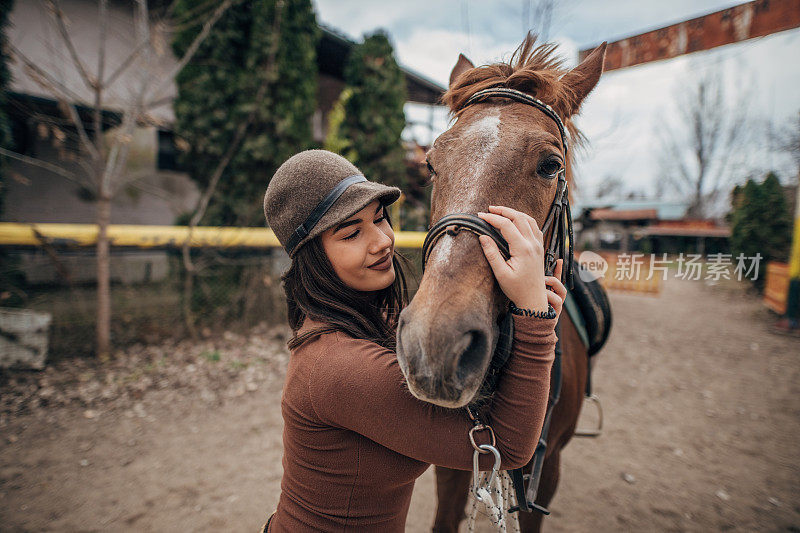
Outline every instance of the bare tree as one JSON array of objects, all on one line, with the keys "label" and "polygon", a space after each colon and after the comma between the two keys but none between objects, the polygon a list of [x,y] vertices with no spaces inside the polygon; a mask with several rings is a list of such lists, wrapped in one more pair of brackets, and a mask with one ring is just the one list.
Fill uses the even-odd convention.
[{"label": "bare tree", "polygon": [[[111,201],[115,194],[141,177],[125,172],[136,128],[160,123],[151,113],[153,109],[170,102],[172,97],[166,94],[174,77],[191,59],[216,22],[235,0],[199,3],[192,15],[194,20],[172,20],[172,6],[166,9],[161,19],[151,14],[146,0],[136,0],[133,15],[135,41],[127,56],[116,64],[108,64],[106,54],[109,16],[107,0],[98,0],[98,19],[99,35],[96,54],[96,69],[89,68],[87,57],[81,57],[74,44],[69,22],[58,0],[45,0],[45,4],[70,61],[91,96],[88,100],[72,90],[55,69],[49,70],[34,61],[12,43],[10,47],[12,58],[21,64],[29,77],[56,100],[78,138],[78,161],[84,173],[77,173],[53,164],[3,149],[2,154],[49,170],[79,183],[91,191],[96,200],[98,233],[96,246],[97,284],[96,355],[102,359],[108,358],[110,350],[110,322],[111,318],[109,244],[107,231],[111,217]],[[169,34],[171,24],[190,24],[201,23],[202,27],[183,57],[177,59],[169,72],[158,70],[159,59],[170,50],[165,36]],[[105,98],[124,73],[130,81],[132,73],[135,81],[128,97],[121,105],[115,102],[119,123],[110,135],[103,135]],[[91,109],[90,117],[82,116],[78,109],[79,104]]]},{"label": "bare tree", "polygon": [[601,181],[597,185],[595,189],[595,199],[617,199],[622,198],[626,188],[623,180],[617,176],[608,175]]},{"label": "bare tree", "polygon": [[528,32],[532,32],[538,36],[540,42],[545,42],[549,39],[556,6],[556,0],[521,0],[521,4],[517,4],[509,2],[500,2],[498,7],[501,9],[502,15],[511,19],[518,17],[521,23],[522,35],[525,36]]},{"label": "bare tree", "polygon": [[795,118],[787,123],[785,127],[781,128],[776,132],[772,133],[778,149],[786,153],[791,157],[795,167],[794,168],[796,175],[800,176],[800,111]]},{"label": "bare tree", "polygon": [[693,85],[682,85],[675,99],[677,123],[664,116],[658,125],[656,132],[661,145],[660,162],[660,177],[663,184],[669,187],[689,201],[687,216],[700,218],[708,215],[709,207],[740,178],[739,172],[745,167],[743,146],[747,138],[747,119],[746,98],[740,97],[732,106],[728,101],[723,81],[718,71],[713,71],[707,75],[700,77]]},{"label": "bare tree", "polygon": [[523,18],[526,13],[530,16],[532,13],[532,18],[527,25],[526,34],[529,29],[535,31],[539,36],[541,41],[545,42],[549,39],[552,23],[555,5],[555,0],[540,0],[536,1],[534,6],[531,6],[531,0],[523,1]]}]

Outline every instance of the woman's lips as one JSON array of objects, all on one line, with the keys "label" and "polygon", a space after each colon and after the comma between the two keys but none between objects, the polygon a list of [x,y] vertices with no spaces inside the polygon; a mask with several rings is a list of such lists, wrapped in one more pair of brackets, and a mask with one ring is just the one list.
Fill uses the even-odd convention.
[{"label": "woman's lips", "polygon": [[372,269],[384,271],[389,269],[392,264],[391,258],[392,260],[392,255],[390,252],[384,259],[379,262],[368,267]]}]

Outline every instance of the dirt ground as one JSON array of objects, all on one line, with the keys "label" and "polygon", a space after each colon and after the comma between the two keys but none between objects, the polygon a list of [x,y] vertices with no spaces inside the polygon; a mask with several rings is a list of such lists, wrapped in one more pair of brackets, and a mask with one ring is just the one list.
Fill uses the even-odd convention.
[{"label": "dirt ground", "polygon": [[[800,339],[768,333],[772,318],[757,300],[735,284],[723,286],[670,279],[659,297],[612,293],[615,328],[596,365],[593,383],[605,410],[605,428],[601,438],[573,440],[565,451],[560,485],[545,531],[619,531],[800,530],[800,449]],[[70,393],[87,383],[45,383],[48,397],[76,398],[60,402],[35,400],[30,408],[8,398],[16,387],[35,399],[43,387],[29,377],[13,377],[2,385],[5,405],[17,406],[0,417],[0,531],[257,531],[277,503],[281,473],[281,420],[279,405],[285,354],[282,336],[271,333],[248,339],[234,360],[229,353],[239,341],[183,357],[168,381],[159,382],[159,364],[150,363],[149,374],[115,381],[106,375],[99,383],[134,383],[100,390],[101,401]],[[407,531],[429,531],[435,504],[431,469],[416,484]],[[182,374],[206,377],[181,383]],[[249,359],[240,352],[261,354]]]}]

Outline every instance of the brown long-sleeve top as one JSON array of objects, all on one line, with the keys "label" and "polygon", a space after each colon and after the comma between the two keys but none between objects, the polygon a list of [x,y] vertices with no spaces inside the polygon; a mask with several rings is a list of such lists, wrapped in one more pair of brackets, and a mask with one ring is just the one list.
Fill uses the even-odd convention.
[{"label": "brown long-sleeve top", "polygon": [[[269,533],[316,531],[403,532],[415,480],[432,464],[471,471],[474,452],[467,435],[472,425],[464,409],[446,409],[416,399],[408,390],[394,352],[369,341],[353,338],[340,331],[312,338],[291,353],[281,404],[284,421],[282,490],[277,509],[269,525]],[[515,332],[512,353],[500,379],[490,407],[489,421],[495,432],[504,470],[524,466],[532,457],[544,419],[556,339],[554,318],[549,320],[514,315]],[[481,469],[490,469],[495,459],[488,453],[481,457]],[[322,324],[307,319],[299,332]]]}]

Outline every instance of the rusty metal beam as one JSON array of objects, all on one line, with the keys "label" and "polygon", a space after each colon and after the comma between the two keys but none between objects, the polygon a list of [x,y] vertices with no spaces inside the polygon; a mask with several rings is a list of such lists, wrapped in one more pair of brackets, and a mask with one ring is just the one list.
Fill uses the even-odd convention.
[{"label": "rusty metal beam", "polygon": [[[706,50],[721,46],[800,27],[800,0],[756,0],[747,3],[610,43],[607,48],[604,71],[608,71],[675,57],[694,52]],[[579,51],[579,60],[583,60],[593,48]]]}]

